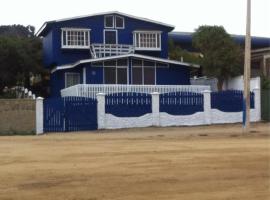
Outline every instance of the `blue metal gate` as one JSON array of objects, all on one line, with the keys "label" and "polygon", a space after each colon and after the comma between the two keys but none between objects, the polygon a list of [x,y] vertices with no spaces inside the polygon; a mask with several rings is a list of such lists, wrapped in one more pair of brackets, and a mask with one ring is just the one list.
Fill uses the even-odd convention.
[{"label": "blue metal gate", "polygon": [[44,132],[59,132],[70,131],[91,130],[97,130],[97,101],[96,99],[80,97],[66,97],[64,98],[50,98],[44,100]]}]

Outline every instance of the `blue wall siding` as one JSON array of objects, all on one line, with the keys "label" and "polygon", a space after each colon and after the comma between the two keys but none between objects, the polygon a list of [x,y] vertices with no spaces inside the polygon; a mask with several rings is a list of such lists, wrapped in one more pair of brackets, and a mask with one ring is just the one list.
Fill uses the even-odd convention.
[{"label": "blue wall siding", "polygon": [[43,65],[47,67],[53,64],[54,60],[53,59],[53,49],[54,51],[53,42],[53,33],[51,30],[47,35],[47,36],[42,39],[43,45]]},{"label": "blue wall siding", "polygon": [[89,65],[84,65],[86,68],[86,83],[89,84],[103,84],[103,67],[91,67],[90,63]]},{"label": "blue wall siding", "polygon": [[[82,59],[90,59],[90,51],[87,49],[83,50],[79,49],[61,49],[61,28],[69,27],[76,28],[87,28],[91,29],[90,34],[90,43],[103,43],[104,20],[104,16],[95,16],[92,17],[77,19],[61,22],[56,23],[52,25],[52,33],[51,33],[45,37],[45,47],[44,51],[46,51],[45,62],[44,62],[47,67],[51,65],[60,65],[72,63]],[[157,57],[168,58],[168,33],[170,30],[170,28],[163,26],[127,17],[123,17],[125,18],[125,29],[117,29],[118,33],[118,44],[133,44],[133,30],[155,30],[162,31],[161,39],[161,43],[162,51],[137,51],[136,53],[148,55]],[[50,46],[52,40],[52,47],[53,51],[50,51],[48,47]]]},{"label": "blue wall siding", "polygon": [[190,70],[188,67],[184,66],[180,66],[170,65],[169,68],[157,68],[156,71],[156,79],[157,85],[190,85],[190,78],[189,80],[190,74]]}]

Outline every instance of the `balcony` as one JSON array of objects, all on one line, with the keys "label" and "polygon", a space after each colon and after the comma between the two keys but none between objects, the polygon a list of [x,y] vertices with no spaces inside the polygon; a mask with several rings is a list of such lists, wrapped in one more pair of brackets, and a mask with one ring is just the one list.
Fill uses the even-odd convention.
[{"label": "balcony", "polygon": [[111,56],[126,55],[124,54],[134,53],[135,49],[133,45],[119,44],[99,44],[95,43],[97,44],[93,44],[90,46],[90,50],[92,58],[98,58]]}]

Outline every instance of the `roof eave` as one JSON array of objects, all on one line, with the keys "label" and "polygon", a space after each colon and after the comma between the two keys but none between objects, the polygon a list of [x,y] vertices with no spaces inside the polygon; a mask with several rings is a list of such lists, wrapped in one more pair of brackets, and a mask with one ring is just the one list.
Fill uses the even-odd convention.
[{"label": "roof eave", "polygon": [[114,56],[100,58],[88,59],[78,61],[70,65],[64,65],[56,67],[50,72],[53,73],[56,71],[60,70],[73,68],[81,64],[96,62],[98,62],[115,59],[119,59],[128,57],[132,57],[144,59],[154,60],[158,62],[162,62],[170,64],[185,66],[195,68],[200,68],[200,65],[189,63],[172,60],[165,59],[148,56],[141,55],[137,54],[128,54],[124,55]]}]

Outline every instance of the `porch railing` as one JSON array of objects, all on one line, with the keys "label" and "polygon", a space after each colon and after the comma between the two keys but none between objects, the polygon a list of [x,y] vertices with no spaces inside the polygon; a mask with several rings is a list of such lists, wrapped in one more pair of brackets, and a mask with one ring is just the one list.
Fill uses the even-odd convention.
[{"label": "porch railing", "polygon": [[99,58],[103,57],[112,56],[122,55],[130,53],[134,53],[134,47],[133,45],[119,44],[92,44],[90,47],[90,51],[93,58]]},{"label": "porch railing", "polygon": [[138,93],[147,93],[149,94],[153,92],[158,92],[162,94],[164,93],[177,92],[183,91],[188,92],[192,92],[201,93],[205,90],[210,90],[210,86],[188,85],[123,85],[103,84],[79,84],[61,90],[61,95],[62,97],[71,96],[78,96],[83,97],[96,98],[96,94],[99,93],[111,94],[114,93],[133,92]]}]

